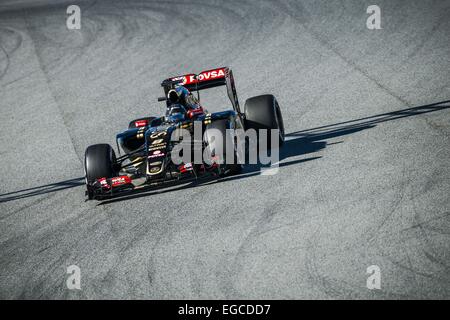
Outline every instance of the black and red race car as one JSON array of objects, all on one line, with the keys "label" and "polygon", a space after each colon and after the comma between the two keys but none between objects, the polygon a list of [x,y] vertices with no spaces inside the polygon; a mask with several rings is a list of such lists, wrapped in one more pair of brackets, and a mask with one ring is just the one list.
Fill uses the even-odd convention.
[{"label": "black and red race car", "polygon": [[[232,71],[228,66],[196,73],[166,79],[161,84],[164,90],[165,96],[157,100],[166,102],[166,115],[159,117],[145,117],[131,121],[127,130],[118,134],[116,138],[119,155],[117,157],[113,148],[107,144],[90,145],[85,151],[85,168],[86,194],[89,200],[94,199],[101,200],[115,195],[149,187],[161,185],[167,182],[186,178],[197,179],[204,176],[223,176],[240,173],[243,161],[237,159],[236,145],[216,146],[220,139],[214,139],[212,133],[221,132],[224,138],[231,131],[238,129],[277,129],[280,145],[284,142],[284,126],[280,108],[274,95],[261,95],[247,99],[242,113],[239,104]],[[209,114],[200,102],[199,91],[218,86],[225,86],[233,109]],[[189,143],[189,149],[193,155],[197,151],[204,156],[199,162],[174,162],[174,149],[182,143]],[[169,97],[181,87],[189,94],[189,103],[174,100]],[[190,139],[178,137],[174,140],[174,135],[179,134],[179,129],[183,129],[190,134]],[[220,143],[236,143],[235,139],[224,139]],[[225,155],[230,150],[234,153],[230,158]],[[197,91],[197,98],[192,94]],[[200,129],[200,134],[194,132]],[[215,151],[220,150],[220,154]]]}]

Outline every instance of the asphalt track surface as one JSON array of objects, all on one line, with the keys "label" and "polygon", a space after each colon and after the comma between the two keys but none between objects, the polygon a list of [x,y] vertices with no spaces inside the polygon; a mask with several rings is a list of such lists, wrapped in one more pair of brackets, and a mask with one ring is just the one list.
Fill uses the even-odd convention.
[{"label": "asphalt track surface", "polygon": [[[367,8],[373,1],[122,1],[76,1],[82,11],[81,30],[66,29],[66,7],[75,1],[5,1],[0,2],[0,142],[1,168],[0,203],[0,298],[74,299],[85,298],[166,298],[397,299],[450,297],[450,115],[450,1],[375,1],[381,8],[381,30],[366,29]],[[226,65],[233,67],[241,104],[251,96],[272,92],[279,100],[284,117],[288,141],[281,153],[280,173],[266,176],[247,168],[243,174],[217,182],[148,192],[111,202],[85,202],[82,161],[87,145],[104,142],[114,144],[114,137],[132,118],[163,113],[163,105],[155,100],[161,94],[160,81],[166,77]],[[217,88],[201,95],[210,112],[230,108],[223,88]],[[66,267],[75,264],[81,268],[81,290],[66,289]],[[377,264],[381,270],[381,290],[368,290],[366,267]]]}]

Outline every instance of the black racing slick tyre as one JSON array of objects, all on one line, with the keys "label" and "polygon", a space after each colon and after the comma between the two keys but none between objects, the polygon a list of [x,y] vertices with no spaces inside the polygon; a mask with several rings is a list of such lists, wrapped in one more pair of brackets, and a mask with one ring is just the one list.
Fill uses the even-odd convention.
[{"label": "black racing slick tyre", "polygon": [[[206,126],[205,132],[206,148],[207,154],[209,158],[218,157],[222,166],[221,175],[226,176],[237,174],[242,171],[242,164],[239,163],[237,152],[236,140],[231,131],[227,130],[231,128],[229,120],[216,120]],[[233,150],[233,157],[227,157],[227,150]],[[220,134],[220,138],[216,136]]]},{"label": "black racing slick tyre", "polygon": [[146,118],[141,118],[130,121],[129,126],[128,124],[128,129],[135,128],[137,128],[136,123],[138,121],[147,121],[149,125],[154,118],[155,120],[155,117],[144,117]]},{"label": "black racing slick tyre", "polygon": [[85,154],[85,168],[86,180],[88,195],[89,199],[92,199],[92,192],[89,187],[89,184],[94,182],[100,178],[111,178],[117,176],[118,174],[117,170],[115,170],[115,166],[116,158],[115,153],[112,147],[108,144],[95,144],[97,145],[92,145],[87,148]]},{"label": "black racing slick tyre", "polygon": [[279,129],[279,146],[281,147],[284,143],[285,137],[284,124],[280,108],[276,98],[272,95],[267,94],[254,97],[247,99],[244,106],[245,122],[245,129],[255,129],[258,134],[259,129],[268,129],[268,144],[270,147],[271,133],[270,129]]}]

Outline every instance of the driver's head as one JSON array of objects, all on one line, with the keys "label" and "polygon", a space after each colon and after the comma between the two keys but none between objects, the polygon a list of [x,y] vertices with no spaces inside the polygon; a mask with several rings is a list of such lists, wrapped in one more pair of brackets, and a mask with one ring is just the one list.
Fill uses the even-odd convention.
[{"label": "driver's head", "polygon": [[186,98],[188,97],[189,93],[189,92],[186,88],[182,86],[179,86],[175,88],[168,91],[168,101],[172,104],[176,103],[180,103],[185,104]]}]

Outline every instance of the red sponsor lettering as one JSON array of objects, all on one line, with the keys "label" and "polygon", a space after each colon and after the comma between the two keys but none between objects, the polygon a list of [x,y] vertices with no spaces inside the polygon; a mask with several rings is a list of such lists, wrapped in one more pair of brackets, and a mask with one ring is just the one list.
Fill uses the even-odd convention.
[{"label": "red sponsor lettering", "polygon": [[130,177],[126,176],[118,176],[120,177],[115,177],[111,179],[111,183],[112,187],[115,187],[131,183],[131,181]]},{"label": "red sponsor lettering", "polygon": [[183,83],[181,84],[186,85],[193,84],[198,82],[207,81],[215,79],[219,79],[225,77],[225,68],[217,68],[219,69],[215,69],[204,71],[197,75],[197,79],[195,74],[189,74],[179,77],[175,77],[170,79],[173,80],[178,80],[183,79]]},{"label": "red sponsor lettering", "polygon": [[139,120],[135,121],[135,126],[138,127],[142,127],[147,125],[148,124],[148,120]]},{"label": "red sponsor lettering", "polygon": [[197,115],[203,114],[204,112],[203,108],[201,107],[198,108],[189,110],[187,113],[188,118],[192,118]]}]

